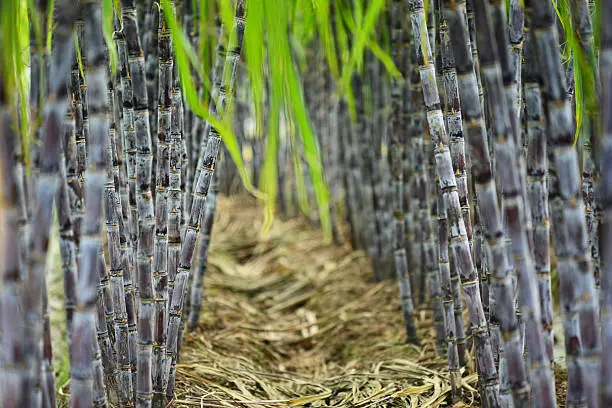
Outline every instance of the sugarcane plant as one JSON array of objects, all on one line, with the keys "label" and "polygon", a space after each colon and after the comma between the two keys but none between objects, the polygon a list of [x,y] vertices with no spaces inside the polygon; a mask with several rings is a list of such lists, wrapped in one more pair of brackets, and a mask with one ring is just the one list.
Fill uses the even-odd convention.
[{"label": "sugarcane plant", "polygon": [[[181,346],[190,335],[207,335],[206,276],[217,273],[214,258],[217,215],[224,211],[224,197],[247,192],[264,201],[264,237],[277,213],[288,218],[302,212],[331,244],[363,251],[369,258],[374,280],[397,279],[403,327],[394,328],[411,346],[446,360],[443,393],[449,404],[469,402],[472,378],[478,378],[479,403],[486,407],[554,407],[564,398],[568,406],[604,407],[612,403],[611,366],[606,353],[612,347],[610,237],[612,123],[607,114],[612,103],[612,7],[607,0],[505,0],[282,1],[250,2],[243,1],[57,1],[1,2],[0,121],[0,247],[0,343],[0,404],[4,407],[57,407],[65,397],[71,406],[166,406],[179,392]],[[61,275],[68,356],[57,356],[49,313],[56,296],[46,286],[56,268]],[[556,301],[560,304],[566,363],[554,358]],[[57,244],[58,268],[47,258]],[[566,369],[567,387],[554,373]],[[245,189],[234,188],[239,177]]]}]

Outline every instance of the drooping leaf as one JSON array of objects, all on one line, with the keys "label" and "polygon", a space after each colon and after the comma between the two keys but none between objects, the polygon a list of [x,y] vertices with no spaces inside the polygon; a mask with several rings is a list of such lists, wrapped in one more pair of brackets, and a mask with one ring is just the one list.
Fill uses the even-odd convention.
[{"label": "drooping leaf", "polygon": [[114,43],[113,36],[113,23],[114,7],[113,0],[103,0],[103,28],[105,41],[107,45],[109,53],[109,60],[111,71],[113,74],[116,72],[118,61],[118,57],[117,50]]}]

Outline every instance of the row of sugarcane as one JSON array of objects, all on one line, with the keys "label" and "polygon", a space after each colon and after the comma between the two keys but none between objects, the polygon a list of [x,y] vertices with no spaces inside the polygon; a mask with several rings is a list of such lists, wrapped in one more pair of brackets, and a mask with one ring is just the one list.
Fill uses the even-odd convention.
[{"label": "row of sugarcane", "polygon": [[[4,233],[1,308],[3,354],[1,398],[3,407],[57,407],[45,269],[55,206],[59,227],[70,367],[70,405],[76,407],[101,406],[163,406],[174,394],[176,368],[185,319],[197,326],[202,295],[201,280],[194,279],[193,293],[189,295],[187,285],[193,268],[201,276],[205,270],[216,192],[214,175],[221,139],[216,127],[185,111],[169,23],[179,15],[186,24],[194,15],[188,0],[176,14],[174,1],[136,5],[134,0],[124,0],[114,8],[114,31],[111,43],[105,40],[105,6],[101,1],[73,3],[59,0],[54,3],[38,2],[30,11],[31,26],[39,29],[53,23],[51,53],[46,53],[44,35],[33,29],[31,37],[30,104],[33,127],[29,170],[11,99],[17,95],[11,62],[5,61],[0,77],[2,120],[3,231],[18,231],[17,240]],[[209,115],[220,118],[231,101],[245,27],[246,1],[237,1],[228,43],[220,46]],[[15,2],[1,6],[3,15],[17,17]],[[187,298],[193,298],[191,313],[183,313]],[[117,71],[111,70],[110,55],[117,58]],[[5,26],[3,41],[11,41],[9,28]],[[201,148],[190,158],[193,148],[186,141]],[[200,127],[192,132],[186,125]]]},{"label": "row of sugarcane", "polygon": [[[353,76],[350,96],[326,82],[331,73],[322,71],[322,45],[315,42],[304,86],[316,126],[332,198],[329,209],[349,222],[352,247],[365,249],[372,258],[376,279],[383,279],[396,270],[408,342],[418,343],[415,309],[425,301],[432,310],[439,352],[447,355],[453,400],[461,399],[461,372],[473,350],[483,406],[556,406],[558,398],[564,398],[569,406],[607,406],[612,402],[611,365],[606,356],[612,339],[609,318],[611,300],[610,271],[606,258],[610,252],[608,170],[610,121],[606,114],[610,98],[611,4],[575,0],[564,2],[539,1],[436,0],[426,6],[420,0],[388,1],[378,26],[392,60],[402,77],[387,75],[375,49],[365,57],[364,71]],[[557,269],[567,374],[567,396],[555,396],[552,265]],[[348,115],[351,102],[356,116],[352,122]],[[573,56],[566,58],[571,43]],[[351,63],[339,57],[339,63]]]}]

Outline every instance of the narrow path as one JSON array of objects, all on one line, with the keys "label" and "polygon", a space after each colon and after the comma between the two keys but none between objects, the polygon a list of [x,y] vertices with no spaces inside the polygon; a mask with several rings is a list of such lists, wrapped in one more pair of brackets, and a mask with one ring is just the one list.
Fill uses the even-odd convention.
[{"label": "narrow path", "polygon": [[[221,200],[213,235],[213,248],[206,282],[204,309],[199,328],[185,337],[178,374],[177,396],[173,406],[236,407],[267,407],[290,406],[327,407],[434,407],[442,403],[450,389],[446,372],[446,361],[436,357],[430,314],[424,311],[419,313],[419,332],[424,344],[420,349],[405,344],[401,310],[395,282],[374,283],[371,267],[363,253],[323,243],[321,234],[304,220],[276,221],[267,239],[259,237],[262,223],[261,210],[254,201],[246,199]],[[475,375],[464,376],[465,406],[475,402]]]}]

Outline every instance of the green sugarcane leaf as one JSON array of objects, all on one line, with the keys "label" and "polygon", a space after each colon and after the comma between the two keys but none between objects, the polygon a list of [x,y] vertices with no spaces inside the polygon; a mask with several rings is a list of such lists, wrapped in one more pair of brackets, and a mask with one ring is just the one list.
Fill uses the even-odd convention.
[{"label": "green sugarcane leaf", "polygon": [[45,37],[46,45],[46,52],[51,53],[52,40],[53,32],[53,13],[55,0],[50,0],[48,6],[48,13],[46,17],[47,27],[45,27],[46,31],[46,39]]},{"label": "green sugarcane leaf", "polygon": [[27,8],[29,12],[30,16],[29,23],[33,31],[34,35],[38,42],[42,42],[43,33],[41,25],[40,17],[38,14],[38,10],[34,1],[35,0],[28,0],[27,4]]},{"label": "green sugarcane leaf", "polygon": [[329,0],[318,0],[315,4],[315,13],[319,37],[324,50],[330,72],[333,78],[338,78],[339,73],[336,53],[336,49],[332,33],[330,9],[330,4]]},{"label": "green sugarcane leaf", "polygon": [[563,28],[566,40],[565,53],[565,57],[574,59],[575,106],[575,118],[576,126],[574,140],[574,145],[578,143],[579,136],[582,129],[585,113],[590,117],[596,114],[598,109],[599,99],[595,81],[596,73],[595,75],[596,64],[594,56],[586,56],[580,42],[579,35],[573,26],[572,21],[571,8],[567,0],[561,0],[553,3],[555,10]]},{"label": "green sugarcane leaf", "polygon": [[[360,19],[356,17],[356,23],[359,28],[356,32],[355,38],[350,58],[347,65],[345,65],[342,73],[341,80],[344,90],[348,87],[351,78],[354,72],[360,72],[363,62],[363,54],[369,38],[374,31],[378,18],[384,7],[384,0],[374,0],[369,2],[363,21],[360,26]],[[355,10],[360,10],[357,6]]]},{"label": "green sugarcane leaf", "polygon": [[265,74],[264,70],[266,62],[266,51],[262,44],[265,40],[264,27],[264,7],[263,2],[251,2],[249,5],[249,20],[245,30],[244,47],[244,51],[251,90],[251,97],[255,115],[256,135],[261,135],[264,127],[264,106],[265,84]]},{"label": "green sugarcane leaf", "polygon": [[[209,75],[204,74],[212,71],[216,54],[215,41],[224,41],[217,38],[217,30],[210,30],[209,27],[216,27],[216,23],[215,19],[216,13],[216,2],[213,0],[205,0],[200,7],[200,11],[199,26],[197,27],[198,35],[198,58],[202,67],[201,72],[204,73],[202,76],[204,80],[204,88],[208,92],[202,92],[203,96],[203,103],[208,106],[210,99],[210,89],[212,89],[212,83],[210,82]],[[196,6],[194,5],[194,11]],[[194,30],[196,29],[194,25]]]},{"label": "green sugarcane leaf", "polygon": [[[567,39],[571,41],[572,40],[567,38],[567,33],[573,33],[571,26],[571,16],[569,13],[569,5],[567,0],[553,0],[552,3],[558,18],[562,26],[562,27]],[[571,56],[571,47],[566,43],[562,50],[562,55],[564,60],[568,60]]]},{"label": "green sugarcane leaf", "polygon": [[[217,0],[217,2],[219,17],[224,27],[232,27],[234,18],[234,5],[232,0]],[[229,40],[229,30],[225,30],[223,39],[226,44]],[[249,1],[248,7],[250,8],[251,4]]]},{"label": "green sugarcane leaf", "polygon": [[295,127],[293,121],[289,120],[289,135],[291,146],[291,155],[295,176],[298,204],[303,214],[310,215],[311,212],[302,165],[302,159],[299,153],[299,147],[295,135]]},{"label": "green sugarcane leaf", "polygon": [[598,55],[600,44],[600,37],[601,31],[600,27],[601,23],[601,18],[600,14],[601,6],[601,0],[594,0],[594,8],[592,13],[593,19],[593,27],[594,43],[595,51],[596,55]]},{"label": "green sugarcane leaf", "polygon": [[29,164],[30,116],[29,96],[30,84],[28,68],[30,64],[29,58],[30,30],[29,8],[34,6],[29,2],[3,2],[0,6],[1,10],[0,31],[2,38],[2,52],[0,64],[0,69],[3,73],[5,83],[4,88],[13,114],[14,128],[19,130],[21,137],[25,162]]},{"label": "green sugarcane leaf", "polygon": [[574,67],[575,95],[575,99],[576,109],[575,116],[576,126],[574,140],[574,146],[577,144],[582,126],[584,109],[583,102],[583,80],[581,72],[582,72],[581,64],[575,62]]},{"label": "green sugarcane leaf", "polygon": [[277,195],[279,131],[282,103],[282,85],[284,81],[284,72],[287,60],[291,58],[285,33],[287,28],[287,16],[283,0],[268,0],[264,6],[264,19],[267,29],[267,38],[270,45],[268,52],[269,56],[270,80],[273,85],[270,90],[269,116],[263,167],[259,185],[266,194],[265,213],[263,232],[268,232],[272,224]]},{"label": "green sugarcane leaf", "polygon": [[103,27],[104,37],[109,53],[109,63],[111,68],[111,72],[115,75],[118,63],[118,56],[116,47],[113,38],[113,21],[114,7],[113,0],[103,0]]},{"label": "green sugarcane leaf", "polygon": [[82,57],[81,48],[79,43],[78,36],[74,35],[75,42],[76,52],[78,68],[81,76],[82,77],[85,84],[86,84],[86,77],[84,71],[83,61]]},{"label": "green sugarcane leaf", "polygon": [[384,65],[387,71],[392,77],[397,78],[402,78],[402,74],[395,65],[391,56],[385,51],[374,41],[368,41],[368,47],[372,52]]},{"label": "green sugarcane leaf", "polygon": [[297,122],[304,150],[305,159],[308,164],[315,192],[322,227],[326,238],[331,238],[331,227],[329,209],[329,192],[328,187],[324,180],[319,150],[315,135],[310,122],[309,117],[296,73],[294,68],[287,69],[288,81],[288,105],[292,106],[291,115]]},{"label": "green sugarcane leaf", "polygon": [[[352,16],[347,13],[345,9],[341,9],[339,2],[334,2],[335,9],[336,29],[336,35],[340,56],[340,60],[343,67],[347,64],[350,57],[350,50],[347,32],[345,25],[345,20],[352,20]],[[341,81],[337,90],[340,95],[344,97],[347,102],[349,115],[354,122],[356,115],[355,104],[351,87],[344,88]]]}]

